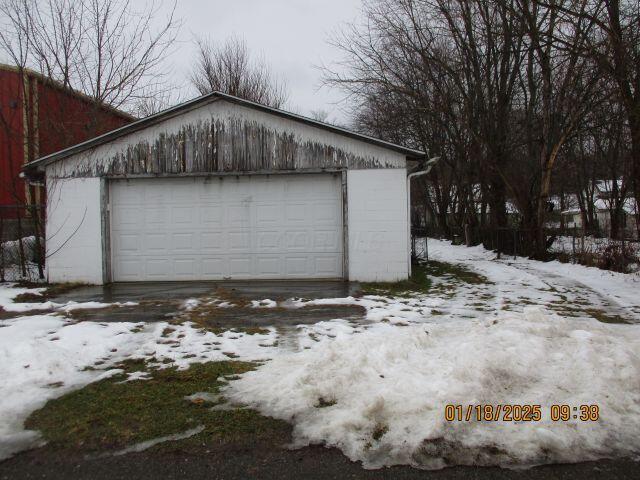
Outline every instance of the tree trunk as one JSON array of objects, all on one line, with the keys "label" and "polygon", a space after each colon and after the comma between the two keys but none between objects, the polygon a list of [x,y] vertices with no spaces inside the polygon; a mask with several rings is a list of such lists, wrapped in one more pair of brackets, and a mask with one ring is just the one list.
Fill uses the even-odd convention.
[{"label": "tree trunk", "polygon": [[[632,188],[637,207],[640,207],[640,118],[638,117],[630,116],[629,124],[631,132],[631,172]],[[637,113],[640,117],[640,112]]]},{"label": "tree trunk", "polygon": [[610,222],[609,238],[616,240],[620,238],[620,209],[616,207],[609,210]]},{"label": "tree trunk", "polygon": [[507,226],[506,201],[506,189],[504,183],[501,178],[495,178],[490,181],[488,192],[489,220],[489,227],[493,230],[499,228],[504,228]]}]

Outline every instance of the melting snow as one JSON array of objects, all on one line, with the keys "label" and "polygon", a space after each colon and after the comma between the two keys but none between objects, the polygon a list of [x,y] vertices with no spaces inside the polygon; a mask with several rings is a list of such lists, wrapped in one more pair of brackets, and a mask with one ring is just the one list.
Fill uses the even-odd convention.
[{"label": "melting snow", "polygon": [[[183,369],[196,362],[229,360],[229,355],[241,357],[245,360],[266,360],[274,349],[264,345],[277,343],[275,331],[262,334],[248,335],[241,332],[228,332],[218,335],[200,329],[190,323],[171,325],[172,332],[167,335],[165,331],[170,325],[165,322],[151,324],[122,322],[108,323],[85,322],[73,323],[60,316],[50,314],[21,317],[0,321],[0,461],[19,451],[39,445],[41,440],[37,432],[24,430],[24,422],[31,412],[43,407],[47,401],[88,384],[121,372],[110,367],[125,359],[145,358],[158,368],[173,366]],[[144,375],[138,372],[130,375],[127,380],[144,379]],[[13,292],[6,294],[6,288],[0,285],[0,293],[7,299]],[[96,370],[88,366],[107,370]]]},{"label": "melting snow", "polygon": [[199,426],[181,433],[164,436],[138,443],[118,451],[112,454],[114,456],[119,456],[131,453],[144,451],[158,444],[170,441],[175,441],[187,439],[200,433],[206,428],[202,425]]},{"label": "melting snow", "polygon": [[[493,319],[424,324],[401,328],[380,324],[361,332],[339,331],[334,339],[324,337],[307,349],[278,357],[225,386],[224,396],[238,404],[249,405],[264,414],[294,423],[294,445],[323,444],[340,448],[351,460],[361,461],[369,468],[400,464],[432,469],[455,464],[495,465],[528,465],[551,462],[573,462],[640,452],[640,360],[637,354],[640,343],[640,326],[607,325],[598,322],[562,318],[527,308],[523,314],[505,314]],[[444,416],[445,404],[542,404],[542,422],[446,422]],[[599,422],[550,422],[549,407],[553,404],[599,404]],[[320,408],[321,398],[328,406]]]},{"label": "melting snow", "polygon": [[[26,316],[0,321],[0,460],[41,442],[37,432],[24,431],[23,420],[50,399],[104,377],[123,372],[113,367],[125,359],[145,359],[158,369],[173,365],[183,370],[193,363],[224,360],[271,361],[227,384],[226,395],[230,400],[293,422],[296,446],[317,443],[339,446],[349,457],[371,467],[402,463],[431,469],[453,464],[520,465],[562,461],[568,462],[639,453],[640,414],[640,325],[608,325],[590,318],[586,309],[596,307],[636,323],[640,310],[637,291],[639,275],[618,274],[581,266],[506,258],[497,261],[494,254],[479,248],[456,247],[429,239],[430,256],[436,260],[462,264],[487,277],[490,283],[454,284],[443,278],[430,278],[440,290],[404,298],[373,296],[310,300],[290,299],[281,304],[289,309],[313,305],[359,305],[367,311],[361,323],[338,319],[251,335],[231,330],[217,335],[193,324],[72,322],[56,314]],[[531,403],[543,405],[542,422],[519,423],[444,422],[444,404],[461,404]],[[0,285],[0,308],[19,313],[38,308],[64,313],[79,308],[103,308],[114,304],[92,303],[13,303],[19,293],[41,293],[44,289],[29,289]],[[600,404],[599,422],[550,422],[548,413],[550,404]],[[187,299],[181,309],[188,311],[203,305],[234,306],[225,300]],[[279,304],[266,298],[250,302],[255,308],[273,308]],[[144,373],[130,374],[126,380],[143,380]],[[542,306],[544,310],[522,309],[527,304]],[[559,317],[548,310],[567,311]],[[213,408],[229,408],[225,403]]]},{"label": "melting snow", "polygon": [[273,308],[277,307],[277,302],[273,300],[269,299],[265,299],[263,300],[252,300],[250,304],[251,308]]}]

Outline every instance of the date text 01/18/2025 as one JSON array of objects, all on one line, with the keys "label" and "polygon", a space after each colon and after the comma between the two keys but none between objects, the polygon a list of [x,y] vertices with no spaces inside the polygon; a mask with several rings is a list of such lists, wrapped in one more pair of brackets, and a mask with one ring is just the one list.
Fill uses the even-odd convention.
[{"label": "date text 01/18/2025", "polygon": [[[495,422],[499,421],[508,422],[537,422],[543,420],[543,410],[541,405],[533,404],[494,404],[474,405],[446,404],[444,412],[445,420],[450,422],[461,421]],[[599,406],[586,404],[575,406],[563,404],[554,404],[549,407],[549,417],[551,421],[566,422],[573,420],[594,422],[599,419]]]}]

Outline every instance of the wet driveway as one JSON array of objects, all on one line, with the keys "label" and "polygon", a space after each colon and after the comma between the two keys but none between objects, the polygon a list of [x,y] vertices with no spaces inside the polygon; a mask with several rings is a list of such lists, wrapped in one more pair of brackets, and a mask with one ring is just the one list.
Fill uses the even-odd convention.
[{"label": "wet driveway", "polygon": [[[76,310],[68,314],[75,319],[102,322],[154,322],[174,319],[197,320],[210,327],[223,328],[309,324],[337,318],[355,320],[364,317],[365,311],[361,307],[350,305],[322,305],[297,307],[286,300],[299,299],[342,298],[359,293],[359,284],[340,281],[227,281],[223,282],[168,282],[146,283],[118,283],[101,286],[83,286],[51,299],[55,302],[64,303],[69,301],[82,302],[119,303],[134,302],[138,305],[126,305],[95,309]],[[279,303],[271,308],[253,308],[251,301],[259,302],[268,299]],[[196,307],[185,310],[184,305],[186,300],[195,300]],[[228,305],[223,308],[219,305],[223,302]]]}]

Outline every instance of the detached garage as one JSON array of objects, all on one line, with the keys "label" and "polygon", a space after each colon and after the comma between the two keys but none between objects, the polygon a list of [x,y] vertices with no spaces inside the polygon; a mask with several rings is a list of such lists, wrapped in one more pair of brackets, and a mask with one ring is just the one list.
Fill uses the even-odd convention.
[{"label": "detached garage", "polygon": [[46,224],[47,274],[49,282],[84,282],[98,284],[113,282],[146,281],[270,279],[344,279],[364,281],[394,281],[407,278],[410,272],[407,201],[407,162],[422,159],[423,153],[216,92],[170,109],[33,162],[25,168],[28,177],[45,179],[47,188],[47,213]]}]

